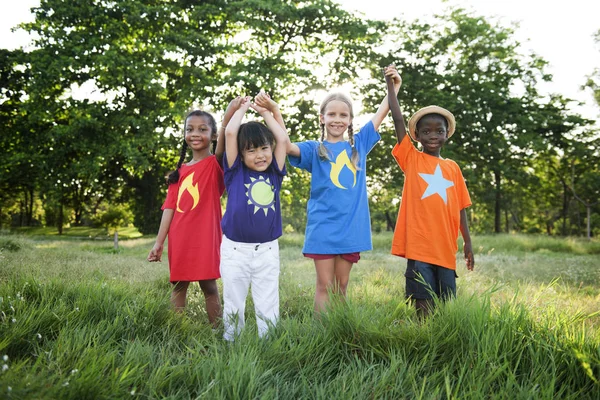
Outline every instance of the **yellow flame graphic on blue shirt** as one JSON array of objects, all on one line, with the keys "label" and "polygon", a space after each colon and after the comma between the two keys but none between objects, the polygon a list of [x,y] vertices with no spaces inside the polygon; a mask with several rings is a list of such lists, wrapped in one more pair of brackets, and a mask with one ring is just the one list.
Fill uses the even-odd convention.
[{"label": "yellow flame graphic on blue shirt", "polygon": [[333,184],[338,187],[342,189],[348,189],[339,182],[339,177],[344,167],[346,167],[353,173],[354,181],[352,187],[354,187],[356,183],[356,169],[349,159],[346,151],[344,149],[337,157],[335,162],[330,162],[332,166],[330,173],[330,178]]},{"label": "yellow flame graphic on blue shirt", "polygon": [[193,210],[197,205],[200,199],[200,195],[198,189],[198,184],[193,184],[194,173],[193,172],[185,178],[179,187],[177,203],[177,211],[183,213],[184,211],[180,209],[179,204],[183,193],[186,191],[191,195],[193,199],[193,203],[192,207],[189,211]]}]

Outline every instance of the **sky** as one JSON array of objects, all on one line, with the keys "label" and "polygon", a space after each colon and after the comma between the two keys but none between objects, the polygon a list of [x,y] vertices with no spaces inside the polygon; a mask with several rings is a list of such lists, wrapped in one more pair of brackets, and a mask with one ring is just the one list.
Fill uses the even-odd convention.
[{"label": "sky", "polygon": [[[572,109],[588,119],[600,120],[600,107],[595,103],[591,92],[579,89],[586,82],[586,76],[591,75],[595,69],[600,69],[600,44],[595,43],[593,36],[600,28],[600,1],[588,0],[574,0],[553,2],[546,0],[422,0],[415,1],[397,0],[337,0],[345,10],[359,12],[371,19],[389,19],[394,18],[426,20],[452,6],[460,6],[478,15],[498,21],[501,25],[508,26],[514,22],[519,23],[515,37],[521,42],[524,50],[532,50],[550,63],[546,71],[553,75],[553,81],[540,89],[546,93],[559,93],[566,97],[585,103],[583,107],[576,107]],[[3,11],[0,15],[0,48],[13,49],[20,46],[26,46],[29,42],[27,33],[10,31],[18,23],[31,20],[30,8],[39,5],[39,0],[0,0],[0,7]]]}]

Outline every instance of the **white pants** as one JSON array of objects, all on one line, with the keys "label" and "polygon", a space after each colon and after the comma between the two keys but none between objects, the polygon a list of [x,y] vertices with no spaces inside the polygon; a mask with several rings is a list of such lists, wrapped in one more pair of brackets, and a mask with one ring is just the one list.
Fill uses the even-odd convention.
[{"label": "white pants", "polygon": [[264,243],[244,243],[232,241],[224,235],[221,246],[221,258],[220,269],[223,286],[224,310],[224,340],[233,341],[241,332],[245,323],[244,311],[249,287],[252,284],[252,296],[254,304],[259,337],[264,337],[270,325],[275,325],[279,317],[279,292],[278,288],[280,267],[278,240]]}]

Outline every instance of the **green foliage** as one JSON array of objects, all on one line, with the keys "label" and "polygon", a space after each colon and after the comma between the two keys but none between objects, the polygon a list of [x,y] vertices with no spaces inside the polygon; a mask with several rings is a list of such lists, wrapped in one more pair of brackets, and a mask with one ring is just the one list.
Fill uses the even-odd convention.
[{"label": "green foliage", "polygon": [[[186,315],[179,315],[169,311],[167,266],[143,261],[152,241],[146,238],[123,243],[123,252],[117,255],[104,251],[110,244],[92,242],[36,241],[10,236],[0,237],[25,244],[17,253],[0,254],[0,393],[7,398],[127,398],[141,396],[151,398],[338,398],[341,392],[347,398],[486,398],[594,399],[600,396],[600,364],[597,305],[598,295],[597,277],[591,284],[596,291],[585,292],[572,286],[551,283],[540,286],[493,277],[490,265],[480,265],[480,273],[461,274],[458,299],[439,307],[433,317],[419,323],[411,306],[405,304],[401,263],[388,253],[390,234],[375,235],[375,252],[366,252],[352,273],[348,304],[337,304],[318,320],[312,317],[312,297],[314,293],[314,265],[300,255],[303,235],[293,234],[281,238],[281,320],[266,341],[256,338],[253,307],[249,302],[247,329],[238,341],[229,345],[206,322],[201,291],[194,285],[190,290]],[[555,246],[555,241],[546,237],[476,236],[473,240],[485,248],[477,257],[486,263],[495,256],[494,268],[528,270],[531,277],[551,279],[552,272],[543,273],[548,264],[538,250]],[[556,255],[588,260],[585,249],[597,244],[573,240],[570,248],[556,248]],[[527,246],[530,262],[539,263],[536,270],[513,265],[512,257],[521,253],[517,246]],[[598,271],[597,256],[589,267],[588,272]],[[497,249],[487,256],[488,246],[497,243]]]},{"label": "green foliage", "polygon": [[[35,37],[30,50],[0,51],[0,148],[5,155],[0,162],[0,223],[31,226],[39,222],[59,227],[80,226],[97,217],[94,213],[102,202],[130,207],[135,225],[143,234],[156,233],[160,219],[160,207],[165,195],[164,176],[175,167],[181,143],[182,119],[188,109],[202,107],[219,117],[232,96],[266,90],[279,102],[292,142],[319,138],[318,110],[319,91],[346,83],[354,84],[353,97],[363,103],[365,115],[375,111],[385,92],[380,67],[393,62],[399,67],[404,83],[399,96],[406,116],[427,104],[439,104],[455,112],[459,128],[443,153],[461,164],[474,203],[468,214],[474,232],[545,232],[549,234],[580,235],[586,232],[585,202],[592,204],[598,197],[598,137],[587,121],[570,111],[570,101],[557,94],[546,98],[538,92],[539,83],[550,80],[544,59],[525,53],[514,37],[514,29],[456,8],[428,23],[417,21],[374,22],[348,12],[332,1],[212,0],[198,4],[187,1],[75,1],[43,0],[34,11],[35,21],[21,25]],[[381,125],[382,141],[369,155],[367,174],[374,231],[393,229],[404,176],[389,155],[395,141],[390,121]],[[310,175],[289,167],[282,194],[283,219],[288,231],[303,231]],[[597,204],[590,206],[591,221],[596,221],[600,212]],[[81,99],[81,90],[94,93]],[[593,76],[589,88],[596,91]]]}]

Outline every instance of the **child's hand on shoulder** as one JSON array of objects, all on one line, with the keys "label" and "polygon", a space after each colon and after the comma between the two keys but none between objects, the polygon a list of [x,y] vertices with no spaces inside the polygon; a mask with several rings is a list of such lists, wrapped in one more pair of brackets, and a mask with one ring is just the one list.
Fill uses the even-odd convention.
[{"label": "child's hand on shoulder", "polygon": [[384,68],[384,74],[386,78],[389,77],[393,80],[395,92],[398,93],[402,83],[402,80],[395,66],[396,65],[390,64],[389,66],[385,67]]}]

